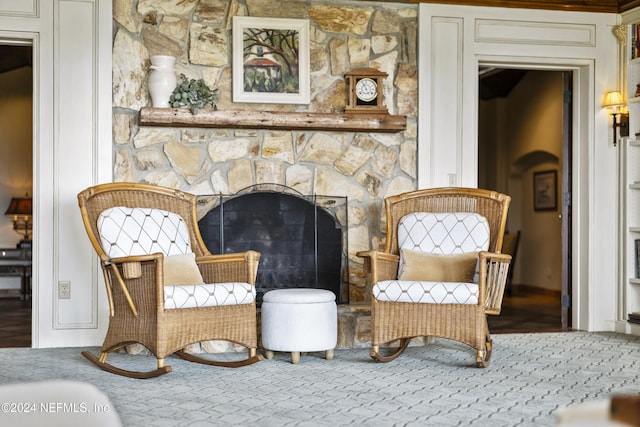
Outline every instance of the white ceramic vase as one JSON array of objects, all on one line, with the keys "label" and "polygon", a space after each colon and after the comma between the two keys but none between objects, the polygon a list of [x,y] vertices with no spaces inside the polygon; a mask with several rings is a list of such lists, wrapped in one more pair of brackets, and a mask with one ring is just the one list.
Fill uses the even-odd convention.
[{"label": "white ceramic vase", "polygon": [[152,101],[152,106],[156,108],[163,108],[170,107],[169,100],[172,93],[176,86],[177,81],[174,69],[175,59],[173,56],[160,55],[150,57],[151,64],[150,68],[151,70],[148,85]]}]

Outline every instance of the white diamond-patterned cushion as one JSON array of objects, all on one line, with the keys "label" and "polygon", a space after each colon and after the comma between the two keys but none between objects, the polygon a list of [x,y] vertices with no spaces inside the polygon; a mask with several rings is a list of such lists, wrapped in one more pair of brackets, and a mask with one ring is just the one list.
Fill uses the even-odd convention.
[{"label": "white diamond-patterned cushion", "polygon": [[[192,255],[189,235],[185,222],[178,214],[159,209],[115,207],[103,211],[98,218],[98,229],[103,249],[111,258],[126,256],[145,255],[162,252],[166,257],[181,255]],[[254,302],[256,293],[255,287],[247,283],[234,282],[207,284],[200,283],[187,285],[165,286],[165,309],[173,309],[248,304]]]},{"label": "white diamond-patterned cushion", "polygon": [[[462,212],[446,213],[437,213],[417,212],[404,216],[400,221],[398,227],[398,237],[399,249],[407,249],[419,252],[446,255],[462,254],[473,252],[485,251],[489,248],[490,232],[488,222],[482,215]],[[372,289],[374,298],[380,301],[445,304],[478,304],[478,283],[389,280],[375,283]],[[403,261],[401,256],[399,270],[402,271]],[[477,282],[478,270],[473,281]]]},{"label": "white diamond-patterned cushion", "polygon": [[113,258],[118,257],[162,253],[166,256],[185,254],[192,252],[189,235],[185,222],[180,215],[160,209],[119,207],[113,207],[101,212],[97,221],[98,229],[103,249],[108,256]]},{"label": "white diamond-patterned cushion", "polygon": [[448,255],[472,252],[486,251],[489,246],[490,232],[488,222],[484,216],[473,213],[437,213],[417,212],[404,216],[400,221],[398,227],[398,242],[399,248],[423,252]]},{"label": "white diamond-patterned cushion", "polygon": [[372,289],[373,296],[379,301],[418,303],[447,304],[478,304],[478,285],[474,283],[440,282],[415,281],[386,280],[375,283]]},{"label": "white diamond-patterned cushion", "polygon": [[235,282],[225,283],[205,284],[182,286],[165,286],[164,290],[165,298],[165,309],[179,309],[200,307],[221,306],[247,304],[252,303],[255,299],[256,294],[255,287],[247,283]]}]

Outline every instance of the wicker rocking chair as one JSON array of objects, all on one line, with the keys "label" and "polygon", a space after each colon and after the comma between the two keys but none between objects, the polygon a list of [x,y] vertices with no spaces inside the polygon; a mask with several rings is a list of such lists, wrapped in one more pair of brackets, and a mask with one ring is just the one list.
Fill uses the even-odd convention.
[{"label": "wicker rocking chair", "polygon": [[[255,297],[255,282],[260,254],[254,251],[234,254],[211,255],[205,246],[199,231],[196,216],[196,196],[176,190],[151,185],[131,183],[111,183],[88,188],[77,196],[84,224],[90,240],[99,257],[105,279],[110,311],[110,320],[99,358],[87,351],[81,353],[94,364],[108,372],[134,378],[151,378],[170,372],[172,367],[165,365],[165,358],[174,353],[189,361],[224,367],[237,367],[255,363],[263,358],[257,354],[257,325]],[[107,355],[133,343],[142,343],[157,359],[157,369],[145,372],[131,371],[118,368],[106,362]],[[185,346],[205,340],[226,340],[247,347],[248,357],[242,360],[217,361],[184,352]]]},{"label": "wicker rocking chair", "polygon": [[[492,347],[486,314],[500,314],[503,295],[511,256],[500,253],[510,200],[509,196],[488,190],[465,188],[436,188],[405,193],[385,199],[387,235],[384,251],[362,251],[357,255],[364,258],[364,267],[370,275],[372,294],[372,344],[371,357],[378,361],[387,362],[397,358],[406,348],[412,338],[424,336],[447,338],[465,343],[477,351],[476,366],[487,367],[490,360]],[[400,346],[386,355],[380,354],[380,346],[398,341]]]}]

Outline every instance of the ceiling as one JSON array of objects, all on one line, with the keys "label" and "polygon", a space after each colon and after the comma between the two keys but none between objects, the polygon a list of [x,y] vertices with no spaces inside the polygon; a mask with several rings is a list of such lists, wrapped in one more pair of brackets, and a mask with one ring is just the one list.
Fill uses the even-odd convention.
[{"label": "ceiling", "polygon": [[617,13],[621,13],[640,6],[640,0],[406,0],[403,2],[414,3],[434,3],[463,5],[497,7],[512,7],[517,8],[540,9],[588,12]]},{"label": "ceiling", "polygon": [[499,97],[506,97],[513,88],[524,76],[527,72],[527,70],[519,69],[502,69],[490,67],[480,67],[478,75],[479,75],[479,98],[484,101]]},{"label": "ceiling", "polygon": [[32,46],[0,45],[0,73],[11,71],[25,66],[32,67]]}]

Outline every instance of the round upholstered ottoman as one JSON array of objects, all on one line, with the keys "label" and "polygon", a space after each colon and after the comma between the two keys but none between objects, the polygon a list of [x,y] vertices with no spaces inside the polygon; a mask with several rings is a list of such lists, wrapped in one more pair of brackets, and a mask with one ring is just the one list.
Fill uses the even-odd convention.
[{"label": "round upholstered ottoman", "polygon": [[298,288],[290,289],[273,290],[265,293],[261,307],[262,333],[262,344],[266,352],[267,359],[273,359],[273,351],[291,352],[291,360],[294,364],[298,363],[301,352],[325,351],[326,360],[331,360],[337,341],[337,307],[335,301],[335,296],[331,291],[318,289]]}]

